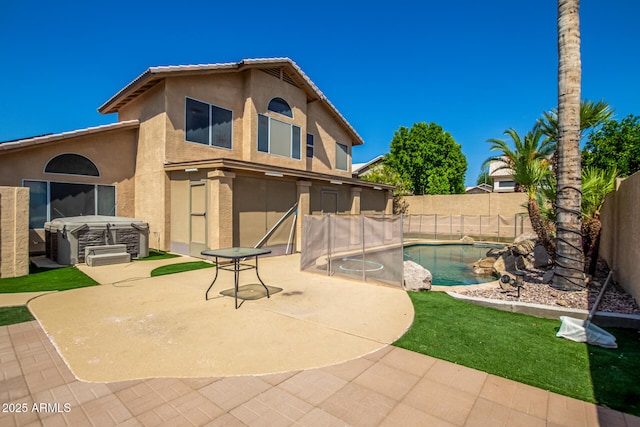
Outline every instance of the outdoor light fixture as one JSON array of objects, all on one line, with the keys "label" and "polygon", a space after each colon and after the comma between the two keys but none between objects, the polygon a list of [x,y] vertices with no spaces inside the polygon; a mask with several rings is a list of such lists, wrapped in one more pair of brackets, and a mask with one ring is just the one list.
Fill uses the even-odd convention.
[{"label": "outdoor light fixture", "polygon": [[267,176],[278,177],[283,177],[283,175],[282,173],[272,172],[265,172],[266,177]]},{"label": "outdoor light fixture", "polygon": [[374,186],[374,188],[373,186],[374,190],[382,190],[382,187],[378,186]]},{"label": "outdoor light fixture", "polygon": [[517,270],[512,274],[516,277],[514,278],[506,274],[501,276],[500,280],[503,284],[507,284],[513,287],[517,288],[517,297],[519,300],[521,290],[524,285],[524,280],[525,272]]},{"label": "outdoor light fixture", "polygon": [[183,171],[188,172],[197,172],[198,170],[198,168],[187,168]]},{"label": "outdoor light fixture", "polygon": [[330,183],[333,184],[340,185],[344,183],[341,181],[335,180],[331,180]]}]

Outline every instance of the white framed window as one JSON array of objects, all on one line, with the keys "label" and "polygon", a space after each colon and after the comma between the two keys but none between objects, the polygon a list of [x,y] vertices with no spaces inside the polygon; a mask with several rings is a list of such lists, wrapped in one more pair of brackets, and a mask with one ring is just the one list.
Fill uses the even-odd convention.
[{"label": "white framed window", "polygon": [[197,143],[220,148],[232,149],[232,129],[233,115],[232,111],[227,109],[186,97],[185,106],[185,141]]},{"label": "white framed window", "polygon": [[507,180],[503,181],[498,181],[498,187],[501,188],[514,188],[515,186],[515,182],[510,180]]},{"label": "white framed window", "polygon": [[28,187],[30,191],[29,228],[34,229],[42,229],[45,222],[58,218],[65,217],[87,215],[96,215],[116,216],[116,187],[112,185],[32,180],[23,180],[23,187]]},{"label": "white framed window", "polygon": [[348,170],[348,166],[349,148],[346,144],[336,143],[336,169],[346,171]]},{"label": "white framed window", "polygon": [[258,142],[257,147],[258,151],[299,160],[301,159],[301,127],[278,120],[266,115],[258,114]]}]

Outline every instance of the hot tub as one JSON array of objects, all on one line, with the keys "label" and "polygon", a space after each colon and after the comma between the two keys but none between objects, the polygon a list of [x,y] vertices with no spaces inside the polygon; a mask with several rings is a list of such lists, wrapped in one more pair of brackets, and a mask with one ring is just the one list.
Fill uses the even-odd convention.
[{"label": "hot tub", "polygon": [[67,265],[85,262],[85,247],[116,244],[125,244],[128,252],[132,258],[140,258],[147,257],[149,252],[149,228],[148,223],[132,218],[94,215],[60,218],[44,223],[45,234],[46,256],[61,265]]}]

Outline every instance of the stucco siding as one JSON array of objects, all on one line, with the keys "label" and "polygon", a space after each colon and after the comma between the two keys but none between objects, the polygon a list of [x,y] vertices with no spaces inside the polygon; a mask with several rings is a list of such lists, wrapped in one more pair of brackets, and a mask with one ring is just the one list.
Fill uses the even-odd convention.
[{"label": "stucco siding", "polygon": [[[242,74],[230,74],[226,73],[201,76],[181,77],[167,80],[166,87],[167,128],[166,133],[166,162],[184,162],[203,159],[222,158],[242,159],[243,154],[242,145],[243,136],[244,80]],[[222,148],[186,141],[185,129],[186,109],[186,97],[232,111],[232,145],[231,149]]]},{"label": "stucco siding", "polygon": [[634,297],[636,301],[640,301],[640,257],[640,219],[640,171],[623,181],[615,192],[610,193],[606,198],[601,214],[602,229],[601,233],[600,255],[614,271],[614,279],[628,292]]},{"label": "stucco siding", "polygon": [[[326,107],[319,103],[310,103],[308,109],[308,126],[307,133],[314,134],[314,158],[310,161],[311,165],[309,170],[320,173],[329,173],[344,177],[351,177],[352,149],[352,140],[347,132],[331,116]],[[348,162],[348,170],[342,171],[336,169],[336,142],[346,145],[349,149]]]}]

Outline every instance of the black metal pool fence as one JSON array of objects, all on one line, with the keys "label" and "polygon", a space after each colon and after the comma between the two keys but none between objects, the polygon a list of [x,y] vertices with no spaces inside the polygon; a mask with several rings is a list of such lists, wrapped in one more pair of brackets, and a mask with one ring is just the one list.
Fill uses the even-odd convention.
[{"label": "black metal pool fence", "polygon": [[528,216],[520,214],[512,216],[426,215],[382,215],[376,216],[356,215],[324,214],[322,215],[306,215],[303,222],[301,256],[301,270],[360,279],[364,281],[400,286],[403,282],[403,246],[406,241],[415,240],[459,240],[467,235],[477,241],[511,241],[521,234],[532,231]]}]

